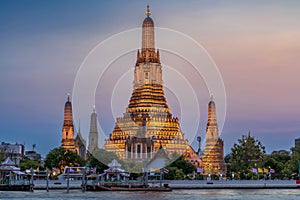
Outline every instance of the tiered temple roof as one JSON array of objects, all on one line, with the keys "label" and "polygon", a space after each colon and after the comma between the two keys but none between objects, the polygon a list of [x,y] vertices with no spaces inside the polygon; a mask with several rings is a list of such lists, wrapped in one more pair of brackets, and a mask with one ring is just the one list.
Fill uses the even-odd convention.
[{"label": "tiered temple roof", "polygon": [[146,17],[143,22],[142,39],[142,48],[137,53],[137,58],[134,72],[133,91],[128,107],[122,117],[116,119],[116,123],[113,132],[109,135],[109,139],[105,140],[104,148],[109,151],[113,151],[121,158],[129,159],[148,160],[152,158],[153,154],[163,147],[167,150],[170,155],[175,152],[181,154],[185,151],[188,145],[188,141],[184,139],[184,135],[181,130],[178,119],[172,116],[165,97],[162,78],[162,67],[160,63],[159,52],[155,50],[154,39],[154,23],[150,15],[149,7],[147,7]]}]

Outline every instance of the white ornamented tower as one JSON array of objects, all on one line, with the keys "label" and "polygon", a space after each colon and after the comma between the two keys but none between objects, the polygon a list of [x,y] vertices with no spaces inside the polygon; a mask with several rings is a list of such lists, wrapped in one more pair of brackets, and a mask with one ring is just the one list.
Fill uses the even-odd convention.
[{"label": "white ornamented tower", "polygon": [[89,143],[88,150],[91,155],[97,148],[98,150],[98,138],[97,121],[97,114],[95,108],[94,106],[93,111],[91,115],[90,127],[89,138]]},{"label": "white ornamented tower", "polygon": [[142,27],[142,49],[137,51],[137,58],[134,71],[133,91],[127,108],[122,117],[116,119],[116,123],[113,131],[105,141],[104,148],[108,151],[115,152],[119,157],[124,159],[145,161],[151,159],[156,152],[161,148],[165,148],[170,156],[174,153],[183,154],[189,145],[182,132],[177,118],[173,117],[167,104],[164,92],[162,77],[162,66],[160,62],[160,56],[159,51],[155,49],[154,23],[150,15],[149,5],[147,6],[146,17],[143,22]]}]

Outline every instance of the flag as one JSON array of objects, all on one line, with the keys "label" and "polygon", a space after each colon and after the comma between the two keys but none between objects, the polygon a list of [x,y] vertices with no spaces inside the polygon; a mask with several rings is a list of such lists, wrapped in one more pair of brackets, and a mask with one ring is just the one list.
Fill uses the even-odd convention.
[{"label": "flag", "polygon": [[52,170],[52,172],[56,172],[56,168],[53,167]]},{"label": "flag", "polygon": [[258,173],[263,173],[263,169],[262,168],[258,168]]},{"label": "flag", "polygon": [[203,173],[203,168],[197,168],[197,173]]},{"label": "flag", "polygon": [[254,173],[258,173],[258,172],[257,168],[252,168],[252,172]]},{"label": "flag", "polygon": [[151,168],[150,167],[150,172],[155,172],[156,170],[157,169]]},{"label": "flag", "polygon": [[275,173],[275,169],[270,168],[270,173]]},{"label": "flag", "polygon": [[69,172],[74,172],[74,169],[70,168],[69,167]]},{"label": "flag", "polygon": [[165,174],[169,173],[169,170],[165,168],[163,168],[163,173],[167,173]]},{"label": "flag", "polygon": [[263,172],[266,173],[270,172],[269,171],[269,169],[268,168],[264,168]]},{"label": "flag", "polygon": [[91,172],[94,173],[96,173],[96,166],[95,168],[91,168]]}]

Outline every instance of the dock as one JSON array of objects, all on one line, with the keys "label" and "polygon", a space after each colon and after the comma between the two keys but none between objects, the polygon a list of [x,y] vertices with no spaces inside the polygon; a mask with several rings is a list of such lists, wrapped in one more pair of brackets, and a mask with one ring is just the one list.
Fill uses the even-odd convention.
[{"label": "dock", "polygon": [[[191,189],[254,189],[300,189],[300,181],[292,180],[227,180],[229,181],[221,180],[214,181],[198,180],[167,180],[162,183],[167,184],[167,186],[170,190]],[[113,187],[110,189],[104,188],[100,191],[159,191],[159,185],[151,185],[147,188],[141,188],[135,187],[131,188],[121,187]],[[48,190],[67,190],[67,180],[50,180],[48,183]],[[30,184],[22,185],[6,185],[2,184],[0,187],[0,191],[30,191]],[[82,190],[82,180],[70,180],[69,185],[69,190]],[[45,180],[39,180],[34,182],[33,190],[47,190],[47,184]],[[99,191],[96,185],[90,184],[89,181],[86,187],[86,191]]]}]

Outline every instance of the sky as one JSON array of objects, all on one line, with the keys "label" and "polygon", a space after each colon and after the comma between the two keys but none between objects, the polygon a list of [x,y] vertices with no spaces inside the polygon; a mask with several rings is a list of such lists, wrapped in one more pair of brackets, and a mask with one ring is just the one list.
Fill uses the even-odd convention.
[{"label": "sky", "polygon": [[[156,26],[175,30],[186,34],[204,47],[218,67],[224,83],[227,101],[227,109],[224,127],[220,134],[225,146],[225,154],[229,153],[232,146],[243,135],[249,132],[265,146],[268,154],[274,150],[289,149],[294,146],[294,139],[300,137],[300,59],[300,37],[299,12],[300,2],[296,0],[280,1],[214,1],[182,1],[168,0],[162,1],[138,0],[124,1],[120,0],[100,1],[57,0],[47,1],[28,0],[24,1],[1,0],[0,5],[0,108],[1,112],[0,119],[1,130],[0,141],[25,144],[27,150],[31,150],[32,144],[36,144],[36,150],[45,156],[49,150],[60,146],[63,117],[63,109],[67,94],[72,91],[77,72],[87,55],[101,42],[113,35],[128,30],[140,27],[145,16],[146,5],[150,4],[153,19]],[[112,101],[115,106],[112,115],[105,110],[103,100],[109,91],[97,89],[95,100],[96,108],[104,134],[108,135],[113,129],[115,116],[122,116],[131,94],[133,71],[123,79],[127,89],[117,89],[113,95],[123,97]],[[199,128],[195,134],[204,137],[208,102],[210,94],[205,86],[204,79],[199,78],[196,92],[199,102],[200,111]],[[167,101],[174,116],[179,116],[183,132],[189,131],[189,121],[181,117],[178,100],[172,90],[166,89]],[[121,66],[133,70],[135,51],[122,56],[113,63],[111,75],[117,74]],[[169,68],[179,69],[189,64],[183,61],[178,61],[166,52],[162,52],[162,59],[168,60]],[[190,72],[187,66],[186,73]]]}]

